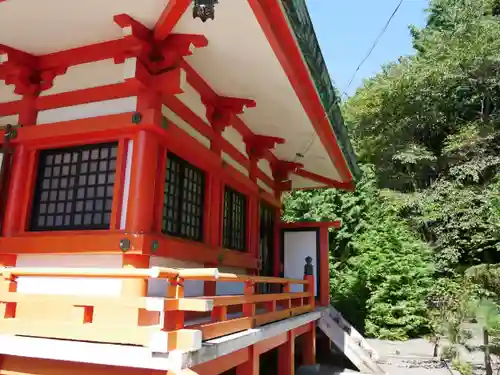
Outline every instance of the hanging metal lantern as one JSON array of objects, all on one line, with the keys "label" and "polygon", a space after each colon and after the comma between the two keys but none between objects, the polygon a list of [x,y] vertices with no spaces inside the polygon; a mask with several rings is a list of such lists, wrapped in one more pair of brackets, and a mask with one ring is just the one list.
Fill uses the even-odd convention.
[{"label": "hanging metal lantern", "polygon": [[215,11],[215,6],[220,1],[216,0],[194,0],[193,9],[193,18],[199,18],[203,21],[201,22],[205,22],[209,19],[214,19]]}]

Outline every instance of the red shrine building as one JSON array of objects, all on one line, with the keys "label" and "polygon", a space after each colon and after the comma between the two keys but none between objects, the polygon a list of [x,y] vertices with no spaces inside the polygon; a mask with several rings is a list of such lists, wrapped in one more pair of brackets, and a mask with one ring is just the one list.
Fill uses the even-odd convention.
[{"label": "red shrine building", "polygon": [[0,0],[0,112],[2,164],[0,174],[0,374],[109,374],[257,375],[271,352],[277,360],[268,366],[272,374],[291,375],[299,365],[313,365],[316,360],[316,325],[329,303],[328,230],[339,222],[286,224],[279,220],[283,194],[295,189],[330,188],[353,190],[356,166],[330,79],[303,0],[38,0]]}]

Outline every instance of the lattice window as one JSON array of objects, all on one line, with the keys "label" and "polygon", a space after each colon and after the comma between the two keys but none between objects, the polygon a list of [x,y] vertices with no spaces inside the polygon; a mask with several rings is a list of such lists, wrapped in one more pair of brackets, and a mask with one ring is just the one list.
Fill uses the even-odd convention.
[{"label": "lattice window", "polygon": [[199,169],[173,154],[169,153],[167,159],[167,168],[166,179],[164,187],[164,195],[163,218],[162,229],[164,233],[197,241],[202,241],[203,237],[203,215],[204,209],[205,177],[203,171]]},{"label": "lattice window", "polygon": [[244,195],[226,186],[224,194],[224,209],[223,232],[223,246],[226,248],[242,251],[244,251],[246,247],[246,220],[247,200]]},{"label": "lattice window", "polygon": [[50,150],[45,150],[40,152],[38,173],[31,222],[31,230],[36,231],[59,230],[73,230],[108,229],[110,224],[116,168],[117,148],[117,143],[101,144]]}]

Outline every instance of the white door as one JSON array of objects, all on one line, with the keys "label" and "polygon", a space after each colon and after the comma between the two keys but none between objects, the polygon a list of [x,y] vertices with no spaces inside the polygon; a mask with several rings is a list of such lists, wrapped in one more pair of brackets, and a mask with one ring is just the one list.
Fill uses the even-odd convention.
[{"label": "white door", "polygon": [[[314,269],[313,273],[315,280],[315,296],[318,296],[317,285],[317,271],[318,267],[317,260],[317,231],[310,230],[308,231],[284,231],[284,278],[304,279],[304,267],[306,263],[305,258],[309,256],[313,259],[312,264]],[[303,285],[293,285],[291,292],[303,292]]]}]

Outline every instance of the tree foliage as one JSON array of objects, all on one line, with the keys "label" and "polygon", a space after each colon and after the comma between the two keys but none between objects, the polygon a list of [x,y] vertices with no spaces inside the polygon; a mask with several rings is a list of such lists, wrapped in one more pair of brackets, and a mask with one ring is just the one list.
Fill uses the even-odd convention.
[{"label": "tree foliage", "polygon": [[406,196],[400,207],[399,216],[408,222],[412,229],[433,247],[436,267],[442,274],[459,273],[465,268],[476,264],[500,262],[498,180],[497,176],[500,169],[500,25],[499,2],[495,0],[434,0],[430,2],[427,27],[420,29],[412,28],[416,54],[384,67],[380,73],[368,81],[344,106],[346,116],[362,160],[376,165],[378,187],[395,190]]},{"label": "tree foliage", "polygon": [[380,72],[365,83],[342,107],[364,173],[354,193],[343,193],[333,190],[306,192],[294,192],[286,198],[284,220],[302,220],[343,219],[343,228],[332,233],[332,293],[334,302],[341,311],[369,335],[388,338],[403,338],[418,335],[432,327],[432,306],[424,303],[439,291],[453,295],[469,267],[500,263],[500,0],[431,0],[428,11],[428,22],[424,28],[410,27],[416,54],[401,58],[382,67]]},{"label": "tree foliage", "polygon": [[432,281],[431,249],[408,230],[406,225],[397,220],[392,207],[376,188],[374,171],[372,166],[363,166],[363,175],[355,193],[343,193],[333,189],[318,191],[296,191],[286,197],[283,219],[287,221],[309,220],[316,221],[342,218],[342,229],[331,232],[332,242],[331,292],[335,306],[361,330],[370,336],[394,339],[404,339],[425,333],[428,329],[425,298]]}]

